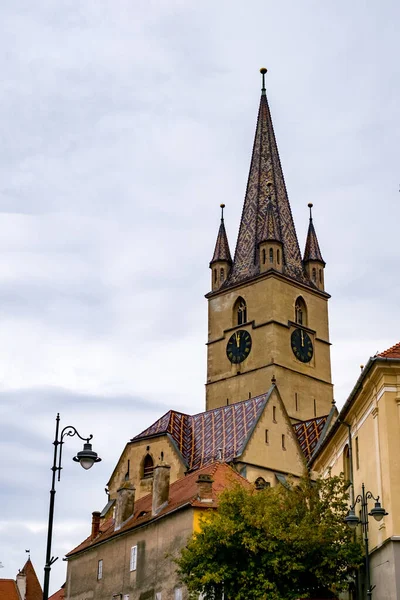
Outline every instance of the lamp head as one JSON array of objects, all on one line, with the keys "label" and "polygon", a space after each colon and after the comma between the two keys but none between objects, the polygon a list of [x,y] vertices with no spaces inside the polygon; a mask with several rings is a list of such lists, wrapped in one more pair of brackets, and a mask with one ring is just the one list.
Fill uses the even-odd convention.
[{"label": "lamp head", "polygon": [[354,509],[349,509],[349,510],[344,520],[347,525],[352,529],[355,529],[359,523],[359,520],[354,511]]},{"label": "lamp head", "polygon": [[77,453],[77,456],[73,458],[74,461],[79,462],[82,467],[86,470],[90,469],[94,463],[102,461],[100,460],[102,459],[98,457],[97,453],[92,450],[92,445],[87,441],[84,445],[83,450]]},{"label": "lamp head", "polygon": [[379,501],[376,501],[375,504],[374,508],[372,508],[370,513],[368,514],[371,516],[377,521],[381,521],[384,516],[388,514],[385,510],[381,505]]}]

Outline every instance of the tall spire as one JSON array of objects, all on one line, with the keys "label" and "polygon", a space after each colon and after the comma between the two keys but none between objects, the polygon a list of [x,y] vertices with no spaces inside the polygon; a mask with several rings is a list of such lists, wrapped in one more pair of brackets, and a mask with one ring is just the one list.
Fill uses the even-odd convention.
[{"label": "tall spire", "polygon": [[[278,224],[275,215],[272,204],[272,199],[270,193],[268,195],[268,201],[266,213],[265,220],[261,236],[260,242],[269,241],[273,241],[282,242]],[[272,184],[267,184],[269,191]]]},{"label": "tall spire", "polygon": [[309,226],[307,235],[303,261],[305,262],[312,261],[316,261],[321,262],[325,266],[325,261],[323,260],[318,241],[314,226],[313,224],[312,211],[313,204],[309,202],[308,206],[310,210]]},{"label": "tall spire", "polygon": [[253,277],[260,273],[259,255],[257,249],[263,235],[268,206],[268,182],[273,191],[271,203],[271,211],[282,242],[283,262],[283,273],[300,281],[306,282],[303,272],[301,256],[281,165],[265,88],[265,75],[267,71],[264,67],[260,71],[262,75],[262,84],[261,97],[249,175],[233,265],[226,286],[232,285]]},{"label": "tall spire", "polygon": [[232,260],[228,240],[225,228],[223,212],[226,204],[221,204],[221,221],[219,229],[215,247],[213,257],[210,263],[210,267],[214,263],[219,261],[223,261],[228,262],[231,266]]}]

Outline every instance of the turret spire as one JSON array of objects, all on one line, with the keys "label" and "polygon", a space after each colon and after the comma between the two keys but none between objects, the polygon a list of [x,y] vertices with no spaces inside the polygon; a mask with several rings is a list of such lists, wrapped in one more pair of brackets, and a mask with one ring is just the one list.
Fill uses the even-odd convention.
[{"label": "turret spire", "polygon": [[[259,256],[259,245],[263,238],[268,211],[270,223],[274,221],[274,226],[282,244],[282,272],[288,276],[307,284],[307,279],[304,275],[301,256],[281,165],[265,88],[265,80],[266,68],[261,68],[262,90],[249,175],[235,255],[233,265],[226,286],[236,284],[256,276],[261,272]],[[273,193],[270,202],[268,198],[268,182]]]},{"label": "turret spire", "polygon": [[212,291],[219,289],[226,280],[231,268],[232,260],[227,236],[224,223],[224,212],[225,204],[220,204],[221,212],[221,220],[213,256],[209,265],[212,270]]},{"label": "turret spire", "polygon": [[310,212],[308,233],[307,235],[303,261],[305,262],[312,261],[316,261],[321,262],[325,267],[325,261],[323,260],[318,241],[313,223],[312,212],[313,203],[309,203],[308,205]]}]

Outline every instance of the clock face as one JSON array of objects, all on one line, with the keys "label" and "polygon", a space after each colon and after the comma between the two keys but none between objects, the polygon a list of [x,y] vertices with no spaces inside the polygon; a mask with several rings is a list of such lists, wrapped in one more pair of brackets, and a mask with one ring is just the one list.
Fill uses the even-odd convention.
[{"label": "clock face", "polygon": [[291,344],[292,350],[297,359],[304,363],[308,362],[312,359],[313,355],[313,345],[310,337],[306,331],[302,329],[298,328],[293,331],[291,335]]},{"label": "clock face", "polygon": [[232,334],[228,341],[226,351],[228,359],[233,363],[237,364],[243,362],[247,358],[250,353],[252,345],[252,340],[249,332],[245,330],[238,330]]}]

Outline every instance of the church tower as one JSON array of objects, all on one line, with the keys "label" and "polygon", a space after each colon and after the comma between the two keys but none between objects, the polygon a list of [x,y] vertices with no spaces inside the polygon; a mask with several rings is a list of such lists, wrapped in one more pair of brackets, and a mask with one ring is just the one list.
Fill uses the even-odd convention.
[{"label": "church tower", "polygon": [[211,291],[207,295],[209,306],[208,350],[206,396],[206,410],[241,401],[266,392],[275,378],[287,411],[293,421],[309,419],[329,413],[333,397],[331,377],[328,313],[328,295],[324,288],[324,263],[319,246],[310,208],[310,221],[303,258],[301,254],[284,179],[265,89],[266,69],[262,69],[262,90],[248,181],[235,253],[232,262],[222,214],[214,255],[210,264],[212,275]]}]

